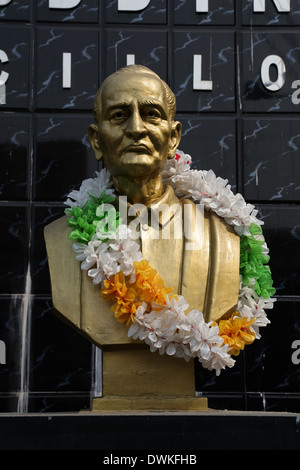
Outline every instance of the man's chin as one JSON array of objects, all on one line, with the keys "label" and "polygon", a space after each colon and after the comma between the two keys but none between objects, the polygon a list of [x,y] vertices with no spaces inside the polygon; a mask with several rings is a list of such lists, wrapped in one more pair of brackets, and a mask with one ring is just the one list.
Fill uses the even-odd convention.
[{"label": "man's chin", "polygon": [[131,175],[141,176],[146,175],[157,169],[159,165],[159,161],[153,156],[148,154],[132,153],[128,153],[123,155],[120,161],[122,167],[125,171]]}]

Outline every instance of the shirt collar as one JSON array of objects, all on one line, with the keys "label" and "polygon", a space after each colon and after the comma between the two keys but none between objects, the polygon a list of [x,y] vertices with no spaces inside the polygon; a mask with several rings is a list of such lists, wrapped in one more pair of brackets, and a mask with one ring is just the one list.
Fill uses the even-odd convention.
[{"label": "shirt collar", "polygon": [[[154,212],[158,212],[159,216],[159,225],[163,226],[168,223],[172,220],[179,209],[179,200],[176,196],[172,187],[167,185],[164,192],[161,197],[157,199],[154,203],[151,204],[151,208]],[[174,211],[171,212],[167,210],[168,211],[160,210],[162,205],[168,205],[169,207],[178,204],[178,208],[174,206]]]},{"label": "shirt collar", "polygon": [[[151,210],[154,214],[157,213],[158,215],[159,226],[164,226],[172,220],[179,210],[180,201],[175,194],[173,188],[169,185],[165,187],[163,194],[146,208],[148,211],[148,216],[149,224],[151,220],[150,215]],[[179,205],[174,207],[174,211],[171,212],[167,210],[163,210],[163,205],[166,205],[170,207],[174,205]],[[117,196],[115,203],[115,205],[119,206],[119,197]],[[127,211],[132,205],[127,200]]]}]

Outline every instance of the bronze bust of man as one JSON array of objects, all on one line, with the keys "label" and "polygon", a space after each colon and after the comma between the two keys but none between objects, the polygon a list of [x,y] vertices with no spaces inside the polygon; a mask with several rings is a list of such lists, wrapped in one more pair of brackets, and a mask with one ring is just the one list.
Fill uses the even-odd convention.
[{"label": "bronze bust of man", "polygon": [[[187,300],[190,309],[194,308],[204,313],[206,321],[216,321],[230,314],[235,308],[238,300],[239,278],[239,236],[220,218],[212,212],[204,212],[200,232],[194,231],[194,237],[201,236],[202,240],[193,250],[187,250],[185,236],[173,237],[178,218],[182,214],[160,212],[160,207],[167,205],[175,207],[189,205],[191,209],[185,223],[194,224],[197,208],[191,200],[183,198],[179,200],[170,186],[164,186],[162,172],[167,160],[173,158],[181,137],[181,123],[175,120],[176,104],[174,95],[167,85],[154,73],[145,67],[132,65],[119,70],[104,81],[96,96],[94,109],[95,123],[89,126],[89,138],[97,159],[101,159],[110,174],[117,194],[127,197],[128,205],[141,205],[154,208],[159,212],[159,224],[155,228],[148,224],[141,227],[139,244],[143,255],[159,273],[166,283]],[[48,255],[54,307],[66,319],[103,350],[103,397],[98,409],[127,408],[149,407],[153,409],[191,409],[199,407],[194,398],[193,362],[187,363],[183,360],[151,353],[145,345],[128,337],[126,328],[115,320],[106,301],[99,296],[98,290],[82,270],[72,251],[72,243],[68,238],[69,229],[64,217],[45,227],[45,238]],[[161,236],[161,231],[167,224],[171,235],[169,239]]]}]

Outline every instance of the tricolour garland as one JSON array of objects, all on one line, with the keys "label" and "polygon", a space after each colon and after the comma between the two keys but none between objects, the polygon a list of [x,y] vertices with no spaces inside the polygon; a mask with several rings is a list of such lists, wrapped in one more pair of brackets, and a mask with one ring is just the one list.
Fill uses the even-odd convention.
[{"label": "tricolour garland", "polygon": [[187,197],[213,211],[232,226],[241,239],[240,247],[240,283],[237,309],[229,319],[206,323],[202,313],[195,309],[188,311],[188,305],[183,296],[174,294],[157,272],[142,255],[138,243],[133,240],[130,229],[119,220],[119,215],[113,208],[109,210],[109,204],[115,200],[114,192],[109,172],[105,169],[96,173],[96,177],[84,180],[79,190],[73,190],[69,195],[66,203],[70,208],[66,210],[69,225],[72,229],[69,234],[77,258],[95,285],[100,285],[100,295],[105,299],[112,302],[112,310],[117,320],[126,323],[129,337],[141,340],[148,344],[152,352],[157,351],[185,359],[198,358],[203,367],[216,371],[217,375],[226,367],[232,367],[235,362],[232,356],[237,355],[245,346],[260,338],[259,328],[270,323],[264,310],[272,308],[275,299],[271,298],[275,292],[268,264],[269,260],[268,249],[261,228],[263,222],[256,219],[257,211],[252,205],[246,203],[241,194],[233,194],[227,180],[217,177],[212,170],[202,171],[191,169],[191,157],[178,150],[175,157],[167,162],[163,172],[164,183],[171,185],[178,197]]}]

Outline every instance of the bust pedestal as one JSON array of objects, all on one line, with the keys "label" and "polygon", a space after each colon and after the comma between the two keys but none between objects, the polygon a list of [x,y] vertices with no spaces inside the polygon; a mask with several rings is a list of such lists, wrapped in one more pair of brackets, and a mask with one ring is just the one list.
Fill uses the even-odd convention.
[{"label": "bust pedestal", "polygon": [[207,398],[195,398],[194,363],[192,359],[188,364],[185,360],[165,355],[161,356],[158,352],[153,353],[148,349],[128,349],[124,350],[103,351],[103,397],[94,399],[92,410],[97,411],[131,410],[156,411],[198,411],[207,409]]}]

